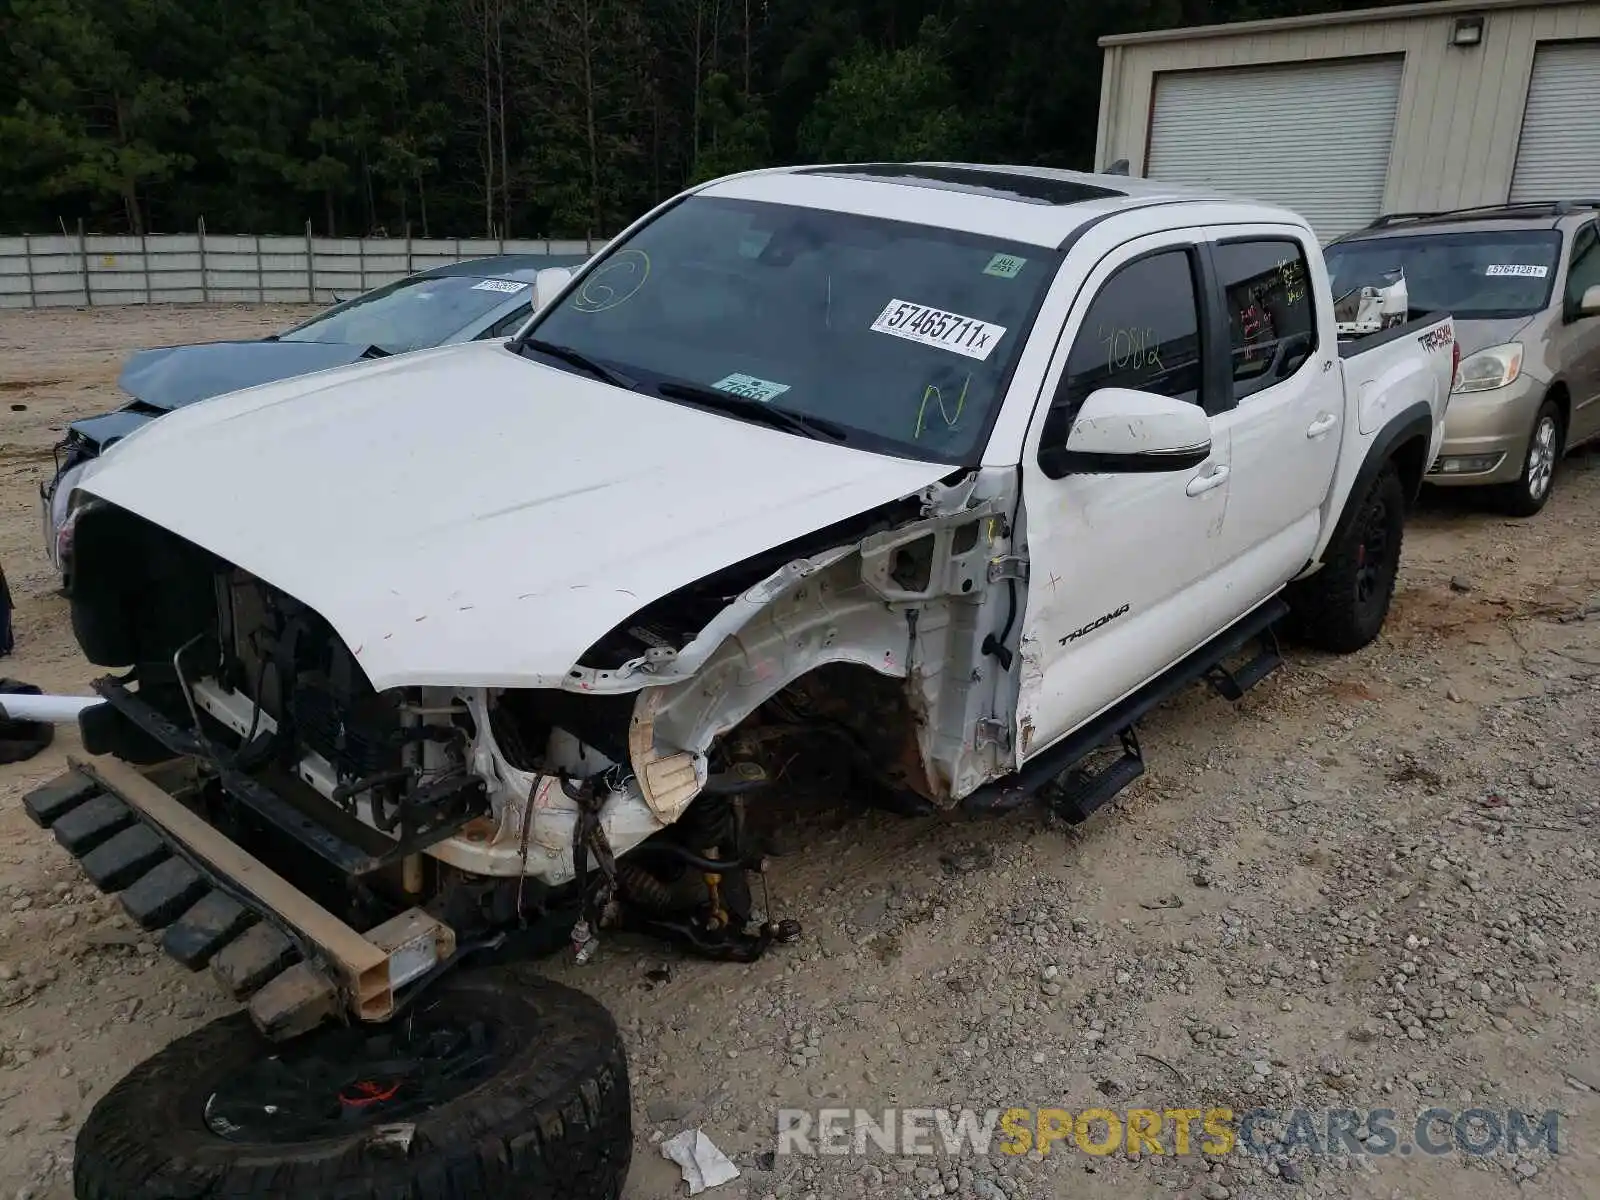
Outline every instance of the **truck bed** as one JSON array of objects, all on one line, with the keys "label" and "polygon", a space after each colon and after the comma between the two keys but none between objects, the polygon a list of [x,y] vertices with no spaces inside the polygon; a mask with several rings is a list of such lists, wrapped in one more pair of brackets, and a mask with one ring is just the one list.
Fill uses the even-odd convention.
[{"label": "truck bed", "polygon": [[1348,359],[1361,355],[1409,335],[1421,335],[1432,327],[1450,319],[1451,313],[1435,312],[1411,319],[1401,324],[1376,333],[1340,339],[1338,343],[1340,358]]}]

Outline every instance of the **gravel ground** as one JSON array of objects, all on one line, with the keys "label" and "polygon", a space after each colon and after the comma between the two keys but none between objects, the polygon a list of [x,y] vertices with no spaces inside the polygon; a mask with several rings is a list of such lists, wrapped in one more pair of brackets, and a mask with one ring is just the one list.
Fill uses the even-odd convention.
[{"label": "gravel ground", "polygon": [[[798,848],[772,872],[772,914],[800,918],[806,936],[749,967],[689,961],[650,943],[616,938],[587,967],[552,962],[552,973],[601,997],[622,1021],[633,1061],[638,1145],[627,1200],[687,1194],[654,1144],[686,1128],[701,1127],[743,1171],[716,1198],[1171,1196],[1210,1198],[1340,1196],[1423,1200],[1600,1195],[1600,930],[1596,858],[1600,822],[1600,453],[1569,459],[1549,509],[1531,522],[1508,522],[1466,499],[1430,499],[1409,529],[1402,583],[1390,627],[1377,645],[1343,660],[1301,653],[1237,706],[1196,687],[1141,728],[1151,771],[1112,807],[1076,829],[1031,812],[981,824],[947,817],[910,821],[838,807],[783,814],[785,837]],[[227,1010],[211,982],[161,958],[18,808],[21,794],[59,770],[71,735],[45,754],[0,773],[0,1197],[68,1197],[72,1134],[98,1096],[127,1069],[176,1035]],[[1542,1144],[1480,1155],[1385,1152],[1375,1137],[1313,1155],[1283,1120],[1255,1135],[1272,1155],[1175,1151],[1169,1124],[1159,1153],[1089,1155],[1067,1138],[1046,1154],[864,1156],[773,1156],[779,1109],[999,1109],[1393,1110],[1401,1144],[1426,1108],[1559,1114],[1559,1154]],[[261,333],[288,323],[293,310],[170,308],[87,313],[0,313],[0,388],[11,407],[0,443],[0,553],[18,603],[18,651],[3,671],[49,688],[79,691],[88,681],[40,550],[34,486],[63,420],[107,406],[120,354],[143,343]]]}]

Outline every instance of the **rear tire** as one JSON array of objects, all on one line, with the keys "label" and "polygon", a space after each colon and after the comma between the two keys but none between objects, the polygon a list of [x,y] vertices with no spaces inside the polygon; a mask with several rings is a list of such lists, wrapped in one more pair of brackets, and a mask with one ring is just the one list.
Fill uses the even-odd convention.
[{"label": "rear tire", "polygon": [[1564,425],[1560,409],[1553,401],[1546,400],[1541,407],[1534,421],[1521,473],[1518,480],[1499,489],[1497,497],[1500,509],[1509,516],[1524,518],[1536,515],[1546,504],[1554,489],[1555,473],[1563,453]]},{"label": "rear tire", "polygon": [[632,1152],[629,1090],[624,1049],[612,1016],[586,995],[515,966],[461,973],[437,984],[412,1010],[384,1026],[326,1027],[284,1045],[265,1041],[243,1013],[221,1019],[178,1040],[133,1070],[94,1107],[76,1140],[74,1187],[79,1200],[164,1200],[218,1196],[422,1200],[488,1196],[533,1200],[617,1200],[626,1177]]},{"label": "rear tire", "polygon": [[1397,578],[1405,523],[1406,491],[1395,463],[1387,463],[1359,501],[1347,528],[1325,556],[1323,569],[1290,589],[1294,631],[1312,647],[1344,655],[1365,647],[1378,636],[1387,617]]}]

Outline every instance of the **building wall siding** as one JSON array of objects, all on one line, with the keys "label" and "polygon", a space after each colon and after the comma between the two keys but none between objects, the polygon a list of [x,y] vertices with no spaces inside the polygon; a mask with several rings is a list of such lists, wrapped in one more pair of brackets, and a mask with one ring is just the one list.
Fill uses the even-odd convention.
[{"label": "building wall siding", "polygon": [[1508,198],[1535,51],[1540,41],[1600,39],[1600,2],[1485,11],[1484,41],[1477,48],[1461,49],[1449,44],[1454,22],[1461,13],[1254,32],[1177,41],[1108,45],[1105,50],[1097,169],[1125,157],[1136,176],[1145,170],[1156,77],[1162,73],[1400,53],[1406,58],[1385,200],[1385,211],[1428,210],[1502,202]]}]

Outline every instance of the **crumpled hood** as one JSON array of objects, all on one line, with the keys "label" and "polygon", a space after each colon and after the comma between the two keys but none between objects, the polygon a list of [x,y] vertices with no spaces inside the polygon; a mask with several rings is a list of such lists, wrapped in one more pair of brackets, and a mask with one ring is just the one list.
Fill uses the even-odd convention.
[{"label": "crumpled hood", "polygon": [[128,395],[156,408],[173,409],[236,390],[356,362],[369,350],[369,346],[319,342],[253,340],[213,342],[148,349],[135,352],[125,362],[117,384]]},{"label": "crumpled hood", "polygon": [[83,419],[70,423],[68,429],[96,447],[101,448],[122,438],[162,414],[130,406],[97,416]]},{"label": "crumpled hood", "polygon": [[135,398],[131,404],[104,414],[72,422],[67,428],[98,448],[116,440],[165,412],[228,392],[361,361],[368,347],[332,343],[255,341],[230,341],[166,347],[137,351],[126,360],[117,385]]},{"label": "crumpled hood", "polygon": [[951,470],[947,465],[908,461],[824,443],[609,386],[519,357],[496,342],[459,345],[339,369],[313,379],[271,384],[182,410],[144,427],[103,455],[84,489],[174,531],[307,603],[332,624],[379,690],[401,685],[556,686],[591,644],[644,605],[719,569],[932,484]]}]

